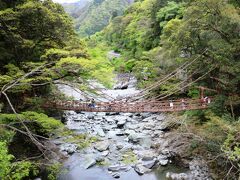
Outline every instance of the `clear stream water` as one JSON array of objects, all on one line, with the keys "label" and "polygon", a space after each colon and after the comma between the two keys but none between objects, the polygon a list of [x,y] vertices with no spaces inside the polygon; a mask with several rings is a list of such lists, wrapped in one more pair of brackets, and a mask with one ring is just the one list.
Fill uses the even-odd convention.
[{"label": "clear stream water", "polygon": [[[97,166],[92,167],[86,170],[83,166],[82,168],[82,163],[83,159],[81,157],[78,153],[76,153],[70,157],[65,163],[65,168],[62,172],[59,178],[59,180],[112,180],[114,179],[111,174],[108,173],[107,167]],[[170,164],[164,167],[162,166],[153,170],[152,172],[145,174],[141,176],[137,174],[133,168],[130,170],[126,172],[121,172],[121,177],[118,179],[123,180],[167,180],[166,175],[167,172],[173,172],[177,173],[186,172],[186,169],[172,164]]]}]

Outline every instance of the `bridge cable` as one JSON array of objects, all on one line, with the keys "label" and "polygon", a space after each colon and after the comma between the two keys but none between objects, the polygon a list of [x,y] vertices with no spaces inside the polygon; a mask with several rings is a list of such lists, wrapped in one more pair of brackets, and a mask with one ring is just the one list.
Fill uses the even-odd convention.
[{"label": "bridge cable", "polygon": [[[179,83],[175,85],[173,89],[170,90],[172,90],[178,88],[179,88],[179,86],[183,84],[191,77],[195,74],[201,71],[196,71],[194,72],[189,76],[187,80],[182,81]],[[164,92],[160,95],[159,96],[159,97],[164,95],[168,95],[167,94],[172,92],[169,90]],[[149,94],[150,94],[150,92],[148,93],[143,95],[134,100],[134,101],[138,101],[137,100],[146,96]]]},{"label": "bridge cable", "polygon": [[[154,89],[160,85],[161,85],[176,75],[180,70],[184,70],[185,69],[195,62],[197,60],[200,58],[200,54],[199,56],[195,58],[195,59],[190,62],[186,62],[182,65],[166,76],[155,83],[139,92],[134,96],[132,97],[136,97],[136,96],[145,92],[152,91],[150,90]],[[207,50],[206,48],[202,53],[201,55],[205,53]]]}]

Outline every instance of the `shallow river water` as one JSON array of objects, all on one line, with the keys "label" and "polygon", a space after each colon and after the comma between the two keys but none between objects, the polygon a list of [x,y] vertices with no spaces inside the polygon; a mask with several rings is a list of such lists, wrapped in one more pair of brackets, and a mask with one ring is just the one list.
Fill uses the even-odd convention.
[{"label": "shallow river water", "polygon": [[[109,175],[107,168],[105,167],[98,166],[87,169],[81,166],[81,158],[76,154],[72,156],[65,162],[65,167],[67,168],[66,172],[63,172],[59,178],[59,180],[112,180],[114,179],[110,173]],[[160,167],[156,169],[149,173],[145,174],[141,176],[137,174],[134,170],[135,169],[131,169],[127,172],[122,172],[120,178],[118,179],[125,180],[167,180],[166,175],[167,172],[172,172],[179,173],[184,172],[187,170],[173,165],[169,165],[165,167]]]}]

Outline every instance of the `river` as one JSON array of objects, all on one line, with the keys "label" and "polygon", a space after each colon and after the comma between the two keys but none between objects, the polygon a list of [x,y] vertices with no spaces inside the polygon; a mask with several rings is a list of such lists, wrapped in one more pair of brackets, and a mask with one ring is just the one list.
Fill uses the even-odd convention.
[{"label": "river", "polygon": [[[97,137],[97,141],[91,143],[87,148],[79,149],[76,142],[65,142],[70,137],[59,137],[53,141],[68,158],[64,163],[64,167],[62,171],[59,175],[59,180],[108,180],[117,178],[124,180],[132,179],[135,180],[162,180],[166,179],[166,173],[171,172],[179,173],[186,172],[186,169],[175,165],[172,160],[173,156],[169,150],[159,148],[164,142],[164,136],[166,128],[164,122],[166,118],[166,114],[154,113],[108,113],[80,112],[66,111],[65,113],[66,127],[71,130],[76,134],[87,134],[90,136]],[[113,90],[103,89],[101,91],[115,98],[137,93],[139,91],[135,88],[136,80],[132,77],[127,89],[117,89]],[[60,87],[61,91],[68,95],[70,95],[75,99],[81,98],[77,90],[71,90],[71,87],[61,85]]]}]

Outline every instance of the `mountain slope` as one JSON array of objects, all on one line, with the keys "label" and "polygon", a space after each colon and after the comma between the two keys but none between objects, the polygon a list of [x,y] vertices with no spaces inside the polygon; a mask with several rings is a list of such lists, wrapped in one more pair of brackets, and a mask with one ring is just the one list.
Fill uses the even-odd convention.
[{"label": "mountain slope", "polygon": [[79,1],[72,3],[63,3],[62,6],[63,6],[65,11],[71,16],[74,18],[84,17],[83,14],[84,11],[88,9],[91,3],[91,0],[79,0]]},{"label": "mountain slope", "polygon": [[132,3],[133,3],[133,0],[94,0],[90,2],[89,0],[81,0],[80,2],[74,3],[62,4],[67,13],[71,15],[74,18],[75,22],[75,26],[77,30],[81,37],[89,36],[90,35],[94,34],[99,31],[101,31],[104,27],[108,25],[111,19],[117,16],[123,15],[123,13],[128,6]]}]

